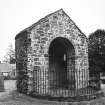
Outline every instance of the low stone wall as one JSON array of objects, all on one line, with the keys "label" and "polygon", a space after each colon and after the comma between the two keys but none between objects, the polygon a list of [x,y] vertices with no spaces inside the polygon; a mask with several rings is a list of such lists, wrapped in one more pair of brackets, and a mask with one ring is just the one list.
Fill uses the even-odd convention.
[{"label": "low stone wall", "polygon": [[0,92],[3,91],[4,91],[4,78],[2,73],[0,73]]}]

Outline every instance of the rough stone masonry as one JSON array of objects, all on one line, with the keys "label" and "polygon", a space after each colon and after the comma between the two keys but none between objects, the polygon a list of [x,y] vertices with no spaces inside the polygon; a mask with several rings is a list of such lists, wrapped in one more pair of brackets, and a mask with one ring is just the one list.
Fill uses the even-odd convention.
[{"label": "rough stone masonry", "polygon": [[[70,18],[61,8],[60,10],[48,15],[37,22],[36,23],[17,34],[15,38],[16,58],[16,63],[17,77],[21,76],[20,77],[17,82],[18,84],[17,88],[25,89],[24,83],[26,84],[27,88],[26,93],[28,94],[33,93],[35,94],[40,93],[40,95],[50,95],[49,90],[50,92],[51,87],[56,87],[60,88],[65,83],[67,86],[68,89],[77,89],[84,88],[88,86],[89,75],[88,66],[88,44],[86,36],[85,36]],[[25,79],[25,75],[27,75],[27,79]],[[64,81],[68,81],[66,84]]]}]

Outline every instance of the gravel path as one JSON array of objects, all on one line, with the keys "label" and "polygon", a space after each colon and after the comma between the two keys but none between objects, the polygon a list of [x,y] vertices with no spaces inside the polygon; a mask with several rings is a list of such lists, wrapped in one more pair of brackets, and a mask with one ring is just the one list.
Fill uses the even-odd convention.
[{"label": "gravel path", "polygon": [[[105,97],[98,99],[94,100],[87,102],[89,101],[80,102],[76,102],[72,103],[68,102],[70,103],[66,102],[58,102],[43,100],[38,99],[27,96],[23,94],[21,94],[16,91],[15,82],[16,81],[5,81],[5,92],[1,92],[0,95],[0,105],[105,105]],[[103,91],[105,91],[105,86],[103,86]]]}]

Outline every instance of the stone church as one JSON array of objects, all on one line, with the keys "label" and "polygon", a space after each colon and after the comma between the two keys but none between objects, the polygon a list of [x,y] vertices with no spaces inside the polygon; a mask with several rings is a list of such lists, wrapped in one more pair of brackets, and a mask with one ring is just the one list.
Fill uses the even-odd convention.
[{"label": "stone church", "polygon": [[[20,33],[16,35],[15,40],[16,59],[17,81],[17,89],[23,93],[36,95],[43,96],[52,96],[63,97],[67,96],[71,96],[71,95],[67,93],[72,90],[77,90],[79,89],[88,87],[89,74],[88,67],[88,42],[86,37],[71,19],[61,8],[60,10],[59,10],[44,17],[34,24],[20,32]],[[64,95],[64,93],[62,95],[60,91],[64,92],[65,91],[65,96]]]}]

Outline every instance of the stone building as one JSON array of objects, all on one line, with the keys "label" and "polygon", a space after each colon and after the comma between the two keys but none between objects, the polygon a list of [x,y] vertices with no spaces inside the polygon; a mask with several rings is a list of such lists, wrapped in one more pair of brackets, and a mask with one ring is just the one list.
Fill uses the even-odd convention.
[{"label": "stone building", "polygon": [[[37,22],[31,26],[25,29],[18,34],[17,34],[15,38],[16,58],[16,67],[18,80],[17,81],[17,89],[22,92],[28,94],[38,95],[43,96],[58,96],[64,96],[64,94],[61,94],[60,90],[67,92],[67,93],[72,90],[77,90],[79,89],[88,87],[89,74],[88,67],[88,44],[86,36],[84,35],[76,25],[65,12],[61,9],[49,15],[48,15]],[[54,92],[56,91],[56,95],[54,95],[55,93]]]}]

